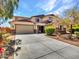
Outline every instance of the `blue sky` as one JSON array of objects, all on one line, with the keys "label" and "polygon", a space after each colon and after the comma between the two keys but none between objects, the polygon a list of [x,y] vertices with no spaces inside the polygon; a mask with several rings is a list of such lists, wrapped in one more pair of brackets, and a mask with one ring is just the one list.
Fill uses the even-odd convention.
[{"label": "blue sky", "polygon": [[[46,14],[51,14],[52,13],[58,15],[63,15],[63,12],[68,9],[72,8],[76,5],[78,1],[76,0],[20,0],[19,3],[18,10],[17,8],[14,12],[14,16],[24,16],[28,17],[26,16],[30,17],[35,15]],[[5,22],[5,23],[0,26],[2,26],[7,27],[5,26],[10,26],[8,22]]]},{"label": "blue sky", "polygon": [[48,14],[52,13],[60,15],[61,14],[66,10],[71,8],[75,6],[77,2],[77,0],[20,0],[19,2],[19,6],[17,10],[15,10],[14,15],[17,16],[30,16],[42,14]]}]

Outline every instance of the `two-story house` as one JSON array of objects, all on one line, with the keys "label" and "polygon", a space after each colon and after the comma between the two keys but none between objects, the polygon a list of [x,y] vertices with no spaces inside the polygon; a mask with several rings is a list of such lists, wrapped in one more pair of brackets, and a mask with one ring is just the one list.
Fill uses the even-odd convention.
[{"label": "two-story house", "polygon": [[44,33],[44,28],[48,23],[52,23],[56,25],[56,22],[59,22],[57,20],[53,20],[55,19],[55,15],[51,14],[47,15],[38,15],[30,17],[31,18],[26,17],[14,16],[13,18],[14,20],[10,23],[13,24],[15,27],[16,33],[20,34],[29,33]]}]

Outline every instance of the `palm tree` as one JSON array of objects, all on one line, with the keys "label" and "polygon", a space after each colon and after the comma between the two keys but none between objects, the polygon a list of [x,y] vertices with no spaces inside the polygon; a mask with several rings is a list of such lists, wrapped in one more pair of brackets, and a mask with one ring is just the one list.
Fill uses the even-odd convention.
[{"label": "palm tree", "polygon": [[4,21],[10,18],[12,18],[14,10],[18,7],[18,4],[19,0],[0,0],[0,20],[3,19]]},{"label": "palm tree", "polygon": [[[9,18],[9,21],[11,17],[12,18],[14,11],[18,6],[18,4],[19,0],[0,0],[0,25],[7,21]],[[2,39],[2,35],[1,33],[0,37],[1,36]],[[1,32],[2,33],[2,30]]]}]

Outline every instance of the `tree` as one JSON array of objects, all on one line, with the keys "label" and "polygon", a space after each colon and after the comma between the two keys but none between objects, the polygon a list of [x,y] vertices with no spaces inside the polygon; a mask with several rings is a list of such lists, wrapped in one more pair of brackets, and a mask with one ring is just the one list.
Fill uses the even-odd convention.
[{"label": "tree", "polygon": [[[7,21],[9,18],[9,21],[11,17],[12,19],[14,11],[18,6],[18,4],[19,0],[0,0],[0,25]],[[2,38],[3,41],[2,32],[2,30],[0,28],[1,34],[0,32],[1,36],[0,34],[0,40]]]},{"label": "tree", "polygon": [[70,22],[69,18],[64,18],[61,22],[62,25],[66,26],[67,29],[69,29],[69,26]]},{"label": "tree", "polygon": [[7,21],[8,19],[12,18],[14,10],[18,7],[18,4],[19,0],[0,0],[0,25]]},{"label": "tree", "polygon": [[19,0],[0,0],[0,21],[2,21],[1,24],[5,22],[3,21],[9,20],[7,19],[12,18],[14,10],[18,7],[18,4]]},{"label": "tree", "polygon": [[71,20],[73,24],[76,23],[78,23],[79,21],[78,22],[79,16],[79,10],[75,8],[71,9],[66,12],[67,17],[71,19],[69,20]]},{"label": "tree", "polygon": [[70,25],[71,23],[70,28],[71,31],[69,32],[71,33],[71,37],[69,38],[72,38],[72,30],[73,24],[79,24],[79,10],[77,8],[77,6],[71,9],[66,11],[66,13],[65,13],[67,17],[71,20]]}]

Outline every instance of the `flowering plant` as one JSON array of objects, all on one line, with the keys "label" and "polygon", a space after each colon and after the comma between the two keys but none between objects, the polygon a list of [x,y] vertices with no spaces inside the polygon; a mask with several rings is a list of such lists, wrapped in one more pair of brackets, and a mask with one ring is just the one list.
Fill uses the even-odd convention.
[{"label": "flowering plant", "polygon": [[0,48],[0,55],[2,55],[4,51],[4,48]]}]

